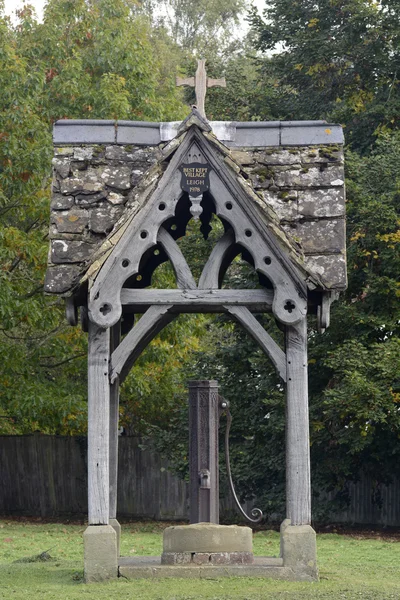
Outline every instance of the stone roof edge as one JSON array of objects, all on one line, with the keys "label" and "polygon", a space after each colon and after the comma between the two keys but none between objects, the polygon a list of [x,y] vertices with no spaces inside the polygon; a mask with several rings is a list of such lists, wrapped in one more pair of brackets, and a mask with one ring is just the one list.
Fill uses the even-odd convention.
[{"label": "stone roof edge", "polygon": [[[340,144],[344,142],[343,131],[341,125],[327,123],[323,121],[282,121],[240,122],[210,121],[209,125],[219,140],[236,147],[293,146],[328,144]],[[88,144],[116,144],[155,145],[172,140],[178,133],[183,122],[157,122],[94,120],[72,120],[66,119],[57,121],[53,127],[53,141],[55,145]]]}]

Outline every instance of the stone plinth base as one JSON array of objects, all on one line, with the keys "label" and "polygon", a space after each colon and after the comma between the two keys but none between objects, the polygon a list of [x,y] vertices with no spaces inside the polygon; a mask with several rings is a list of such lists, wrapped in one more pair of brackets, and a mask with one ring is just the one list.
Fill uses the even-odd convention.
[{"label": "stone plinth base", "polygon": [[204,565],[208,564],[215,565],[232,564],[236,565],[245,564],[252,564],[254,561],[254,556],[252,552],[217,552],[213,553],[201,552],[164,552],[161,557],[161,564],[166,565]]},{"label": "stone plinth base", "polygon": [[284,522],[285,526],[281,530],[281,551],[284,567],[290,568],[296,575],[298,580],[318,580],[318,573],[316,555],[316,534],[310,525],[303,525],[293,526]]},{"label": "stone plinth base", "polygon": [[240,527],[235,525],[229,526],[218,525],[210,523],[199,523],[191,525],[175,526],[166,528],[163,535],[163,549],[164,553],[178,552],[181,553],[242,553],[240,552],[252,553],[252,530],[248,527]]},{"label": "stone plinth base", "polygon": [[254,560],[252,549],[252,531],[249,527],[225,526],[209,523],[198,523],[193,525],[173,526],[166,529],[163,536],[163,553],[161,559],[161,565],[187,566],[192,565],[237,565],[252,564]]},{"label": "stone plinth base", "polygon": [[83,535],[84,547],[84,579],[86,583],[97,582],[113,579],[118,576],[117,545],[117,533],[111,525],[90,525],[85,531]]}]

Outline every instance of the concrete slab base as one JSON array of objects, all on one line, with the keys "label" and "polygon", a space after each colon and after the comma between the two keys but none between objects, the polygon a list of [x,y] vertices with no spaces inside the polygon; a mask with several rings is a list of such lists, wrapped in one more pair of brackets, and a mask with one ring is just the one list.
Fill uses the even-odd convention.
[{"label": "concrete slab base", "polygon": [[[109,580],[121,576],[129,579],[150,578],[193,578],[197,579],[227,577],[256,577],[278,579],[290,581],[318,581],[318,572],[316,560],[316,534],[309,525],[293,526],[286,519],[281,526],[281,557],[254,557],[252,564],[223,564],[210,560],[210,555],[204,552],[204,542],[209,551],[219,550],[220,554],[232,551],[238,541],[243,555],[251,549],[251,539],[245,531],[236,532],[232,529],[225,535],[220,536],[221,530],[215,529],[215,525],[195,529],[194,537],[187,529],[194,526],[183,526],[186,530],[169,533],[164,541],[164,550],[197,553],[207,555],[209,561],[191,562],[176,562],[172,564],[162,564],[161,557],[118,557],[119,548],[120,526],[117,520],[112,520],[109,525],[90,525],[84,533],[84,578],[86,583]],[[249,528],[235,527],[243,531]]]},{"label": "concrete slab base", "polygon": [[111,525],[115,531],[116,532],[117,540],[117,555],[119,558],[120,554],[120,550],[121,530],[121,526],[117,519],[111,518],[109,520],[109,525]]},{"label": "concrete slab base", "polygon": [[278,579],[290,581],[313,581],[315,578],[308,577],[306,574],[300,577],[298,572],[288,567],[283,566],[283,560],[280,558],[262,557],[254,557],[254,563],[250,565],[201,565],[197,566],[175,565],[162,565],[160,557],[149,557],[121,557],[119,560],[119,575],[128,579],[141,579],[174,578],[205,579],[209,578],[232,577],[256,577]]},{"label": "concrete slab base", "polygon": [[286,524],[281,530],[281,551],[285,568],[289,568],[297,575],[296,580],[318,580],[317,556],[316,547],[316,534],[310,525],[300,525],[294,526]]},{"label": "concrete slab base", "polygon": [[84,548],[84,579],[85,583],[98,582],[113,579],[118,576],[117,545],[117,535],[115,529],[110,525],[89,525],[83,534]]},{"label": "concrete slab base", "polygon": [[[160,579],[170,577],[180,577],[186,579],[205,579],[221,577],[261,577],[275,579],[281,579],[289,581],[298,581],[299,577],[292,569],[283,566],[283,559],[255,556],[253,565],[201,565],[197,566],[175,565],[162,565],[160,557],[156,556],[138,556],[136,557],[121,557],[119,560],[119,575],[128,579]],[[303,577],[303,581],[307,579]]]}]

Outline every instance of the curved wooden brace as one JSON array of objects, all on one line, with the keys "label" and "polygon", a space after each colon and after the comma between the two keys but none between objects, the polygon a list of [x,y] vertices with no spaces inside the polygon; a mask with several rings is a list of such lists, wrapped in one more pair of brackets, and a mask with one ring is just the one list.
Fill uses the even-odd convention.
[{"label": "curved wooden brace", "polygon": [[330,309],[331,305],[335,298],[332,292],[323,292],[322,297],[321,304],[317,308],[317,328],[319,333],[324,333],[330,324]]},{"label": "curved wooden brace", "polygon": [[178,245],[171,235],[162,227],[161,227],[158,233],[157,240],[162,246],[168,257],[173,267],[179,289],[196,289],[197,286],[186,260]]},{"label": "curved wooden brace", "polygon": [[204,267],[200,277],[198,285],[199,289],[218,289],[221,269],[225,258],[235,241],[235,236],[233,230],[231,228],[220,238],[211,253]]},{"label": "curved wooden brace", "polygon": [[112,354],[111,359],[111,369],[110,380],[113,384],[118,376],[121,384],[124,381],[134,363],[146,347],[159,332],[169,323],[178,316],[170,313],[171,306],[160,305],[162,306],[151,306],[143,315],[130,331]]},{"label": "curved wooden brace", "polygon": [[68,323],[72,326],[76,326],[78,322],[78,309],[75,303],[75,299],[74,296],[70,296],[65,298],[65,304],[66,316]]},{"label": "curved wooden brace", "polygon": [[[281,251],[276,248],[277,243],[268,240],[264,232],[261,232],[251,219],[244,213],[238,201],[231,193],[225,184],[215,172],[211,170],[210,177],[210,191],[215,201],[217,214],[230,223],[234,231],[236,242],[244,247],[253,257],[255,268],[266,276],[271,282],[274,288],[274,298],[272,310],[276,318],[281,322],[288,325],[297,323],[307,315],[307,301],[305,283],[297,282],[284,265],[280,256]],[[265,222],[264,227],[269,237],[273,236],[268,230],[269,225]]]},{"label": "curved wooden brace", "polygon": [[[168,178],[161,181],[159,186],[153,194],[151,202],[142,207],[141,211],[135,215],[125,232],[125,238],[117,245],[99,273],[90,291],[89,300],[89,309],[90,319],[101,327],[106,328],[113,326],[120,319],[122,312],[120,294],[123,284],[128,278],[138,274],[141,259],[145,252],[157,244],[158,233],[162,223],[175,215],[176,206],[182,193],[180,185],[181,173],[177,171]],[[130,235],[126,235],[129,230]]]},{"label": "curved wooden brace", "polygon": [[[134,363],[153,338],[169,323],[177,317],[176,313],[170,312],[172,306],[163,305],[159,306],[151,306],[136,324],[112,354],[111,359],[111,369],[110,380],[113,384],[118,377],[121,384],[128,374]],[[225,309],[238,320],[241,324],[257,342],[269,357],[276,368],[281,378],[286,382],[286,359],[285,354],[278,345],[246,307],[238,306],[226,306]]]},{"label": "curved wooden brace", "polygon": [[271,360],[283,381],[286,382],[287,378],[286,369],[286,356],[284,352],[268,333],[254,316],[246,307],[240,306],[226,306],[226,310],[240,322],[241,324],[258,343]]}]

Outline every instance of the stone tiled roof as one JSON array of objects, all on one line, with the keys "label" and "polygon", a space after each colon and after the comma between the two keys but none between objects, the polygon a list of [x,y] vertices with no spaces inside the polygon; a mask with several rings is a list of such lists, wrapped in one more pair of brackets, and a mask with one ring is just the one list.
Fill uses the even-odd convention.
[{"label": "stone tiled roof", "polygon": [[[167,143],[160,141],[155,133],[168,139],[178,132],[174,124],[124,124],[118,128],[114,122],[63,122],[55,127],[55,141],[64,143],[55,147],[53,191],[51,212],[49,265],[45,283],[45,292],[67,295],[89,274],[93,277],[122,235],[127,224],[151,195],[160,180],[169,160],[178,147],[189,127],[200,125],[189,118],[177,136]],[[200,123],[202,133],[222,156],[227,167],[234,171],[239,181],[260,210],[260,218],[266,219],[297,265],[307,272],[310,287],[333,290],[345,289],[346,283],[344,221],[345,206],[342,144],[331,140],[342,140],[340,128],[319,122],[296,124],[224,124],[216,128],[220,138],[231,137],[223,143]],[[121,143],[122,139],[129,140],[127,131],[121,139],[121,129],[140,130],[142,136],[137,144]],[[92,140],[107,139],[110,128],[114,131],[110,143],[96,144]],[[294,144],[281,144],[282,138],[289,140],[289,130],[294,132],[291,138]],[[145,132],[151,130],[151,141],[146,143]],[[236,145],[236,137],[248,145]]]}]

